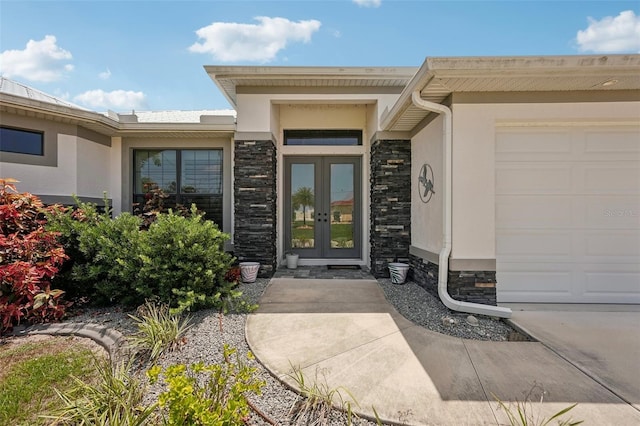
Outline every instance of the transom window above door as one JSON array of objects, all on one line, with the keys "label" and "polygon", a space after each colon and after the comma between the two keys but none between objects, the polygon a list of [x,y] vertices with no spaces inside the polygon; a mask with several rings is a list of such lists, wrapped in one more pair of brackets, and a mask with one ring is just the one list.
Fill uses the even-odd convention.
[{"label": "transom window above door", "polygon": [[165,204],[169,207],[176,204],[181,204],[188,207],[194,202],[198,209],[205,212],[205,218],[213,221],[222,227],[223,213],[222,199],[223,177],[223,151],[219,149],[208,150],[204,149],[185,150],[171,149],[138,149],[133,151],[134,167],[134,182],[133,199],[134,203],[144,204],[148,197],[149,192],[157,188],[161,189],[168,197]]},{"label": "transom window above door", "polygon": [[333,146],[353,146],[362,145],[362,130],[284,130],[284,145],[310,145]]}]

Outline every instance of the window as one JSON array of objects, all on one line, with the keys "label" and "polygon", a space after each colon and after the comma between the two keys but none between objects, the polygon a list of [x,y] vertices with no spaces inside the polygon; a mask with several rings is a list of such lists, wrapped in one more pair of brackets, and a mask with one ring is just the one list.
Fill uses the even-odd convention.
[{"label": "window", "polygon": [[284,145],[318,145],[343,146],[362,145],[362,130],[284,130]]},{"label": "window", "polygon": [[6,127],[0,127],[0,151],[7,152],[43,156],[44,152],[43,133],[41,132],[18,129]]},{"label": "window", "polygon": [[144,204],[146,195],[151,189],[160,188],[168,195],[167,205],[179,203],[188,207],[194,202],[200,211],[205,211],[205,218],[214,221],[222,228],[223,211],[222,206],[223,170],[221,149],[207,150],[202,149],[190,150],[178,150],[174,149],[158,150],[134,150],[134,202]]}]

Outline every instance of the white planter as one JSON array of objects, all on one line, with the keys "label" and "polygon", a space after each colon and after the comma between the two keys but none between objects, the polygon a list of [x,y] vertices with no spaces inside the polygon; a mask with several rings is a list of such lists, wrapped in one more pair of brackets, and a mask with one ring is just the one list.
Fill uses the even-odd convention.
[{"label": "white planter", "polygon": [[405,283],[408,271],[409,271],[409,265],[405,263],[393,262],[388,264],[389,269],[391,278],[391,282],[394,284],[401,284]]},{"label": "white planter", "polygon": [[251,283],[255,282],[260,267],[260,263],[256,262],[240,262],[241,276],[243,283]]},{"label": "white planter", "polygon": [[296,269],[298,265],[299,254],[286,254],[286,258],[287,268],[290,269]]}]

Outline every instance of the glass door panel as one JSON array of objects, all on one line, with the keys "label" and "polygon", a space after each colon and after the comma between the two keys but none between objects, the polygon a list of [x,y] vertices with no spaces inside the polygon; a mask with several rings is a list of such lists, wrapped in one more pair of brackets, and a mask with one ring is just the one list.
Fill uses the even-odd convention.
[{"label": "glass door panel", "polygon": [[330,242],[331,248],[353,248],[354,244],[353,214],[354,212],[354,164],[330,164],[330,197],[329,204],[331,212],[330,231]]},{"label": "glass door panel", "polygon": [[317,160],[311,159],[303,159],[289,164],[289,176],[287,182],[287,193],[288,207],[287,211],[288,223],[287,227],[288,249],[299,253],[306,257],[315,257],[319,255],[317,243],[317,229],[315,221],[315,210],[317,194],[316,188],[317,180]]}]

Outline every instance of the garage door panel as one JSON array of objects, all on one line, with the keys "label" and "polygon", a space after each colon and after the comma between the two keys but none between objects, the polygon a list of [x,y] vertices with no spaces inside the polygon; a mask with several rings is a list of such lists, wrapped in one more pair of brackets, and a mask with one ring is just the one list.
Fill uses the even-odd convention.
[{"label": "garage door panel", "polygon": [[[572,181],[571,170],[562,164],[553,164],[533,165],[524,164],[516,166],[505,166],[497,167],[496,172],[496,195],[521,194],[539,194],[542,187],[548,190],[544,193],[553,194],[561,194],[565,193],[571,189]],[[532,175],[537,177],[531,180]]]},{"label": "garage door panel", "polygon": [[573,198],[580,204],[583,204],[586,214],[586,223],[585,228],[590,229],[615,230],[625,229],[632,230],[640,228],[640,199],[635,197],[621,196],[585,196]]},{"label": "garage door panel", "polygon": [[573,223],[573,205],[572,200],[561,196],[553,196],[541,195],[539,196],[496,196],[496,227],[504,229],[516,229],[520,228],[522,223],[526,223],[529,229],[567,228]]},{"label": "garage door panel", "polygon": [[591,231],[583,233],[577,243],[584,248],[585,261],[592,262],[597,261],[598,258],[606,258],[606,262],[640,264],[640,230],[630,231],[602,232]]},{"label": "garage door panel", "polygon": [[640,163],[632,162],[617,163],[613,162],[607,162],[603,164],[581,164],[576,166],[576,172],[579,174],[575,180],[577,193],[599,195],[612,195],[617,194],[622,195],[626,194],[633,195],[640,193]]},{"label": "garage door panel", "polygon": [[635,303],[640,302],[640,271],[625,271],[613,270],[607,265],[592,265],[591,269],[600,266],[599,270],[586,270],[583,277],[585,284],[584,297],[596,297],[600,295],[610,294],[613,297],[620,297],[619,303],[632,303],[624,300],[629,298],[635,299]]},{"label": "garage door panel", "polygon": [[517,232],[513,231],[511,232],[501,232],[499,238],[497,239],[496,252],[503,260],[511,262],[520,257],[530,258],[533,257],[565,257],[569,259],[572,254],[572,232],[528,231]]},{"label": "garage door panel", "polygon": [[533,133],[526,131],[507,131],[501,132],[496,135],[496,153],[507,156],[510,154],[517,154],[517,158],[521,158],[523,154],[533,154],[539,156],[552,153],[555,158],[559,154],[571,154],[572,146],[569,132],[561,130],[557,131],[551,130],[549,131],[541,131]]},{"label": "garage door panel", "polygon": [[624,160],[628,160],[633,158],[640,159],[640,132],[637,128],[631,127],[629,129],[623,130],[601,130],[589,129],[585,131],[585,152],[601,155],[609,155],[609,158],[617,154],[617,157]]}]

